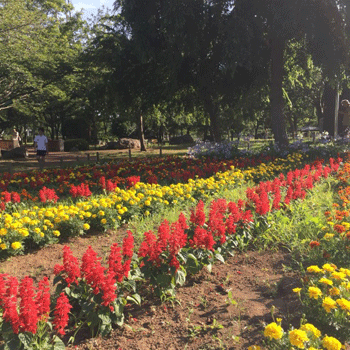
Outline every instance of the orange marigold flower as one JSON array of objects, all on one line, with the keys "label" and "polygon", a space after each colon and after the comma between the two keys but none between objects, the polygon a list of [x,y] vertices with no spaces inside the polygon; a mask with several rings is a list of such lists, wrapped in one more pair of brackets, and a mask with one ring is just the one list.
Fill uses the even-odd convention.
[{"label": "orange marigold flower", "polygon": [[334,226],[334,230],[339,233],[345,232],[345,227],[343,225],[337,224],[335,225]]},{"label": "orange marigold flower", "polygon": [[315,247],[317,247],[321,244],[317,241],[311,241],[309,244],[309,245],[311,249]]}]

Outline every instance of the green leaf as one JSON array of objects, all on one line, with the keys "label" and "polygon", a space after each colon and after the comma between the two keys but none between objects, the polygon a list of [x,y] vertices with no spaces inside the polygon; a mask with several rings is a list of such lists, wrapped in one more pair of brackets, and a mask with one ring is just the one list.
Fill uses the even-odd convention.
[{"label": "green leaf", "polygon": [[179,269],[180,270],[177,270],[175,277],[175,283],[181,286],[184,285],[184,284],[186,280],[186,275],[184,271]]},{"label": "green leaf", "polygon": [[111,323],[111,317],[110,319],[109,315],[105,314],[98,314],[98,318],[102,321],[102,324],[107,325]]},{"label": "green leaf", "polygon": [[206,267],[209,273],[213,272],[212,271],[212,264],[208,264]]},{"label": "green leaf", "polygon": [[156,276],[156,281],[158,286],[160,286],[162,288],[170,285],[171,283],[172,276],[166,274],[163,274]]},{"label": "green leaf", "polygon": [[136,304],[137,305],[141,305],[141,298],[139,294],[136,293],[131,296],[127,296],[126,299]]},{"label": "green leaf", "polygon": [[63,342],[58,336],[54,335],[53,338],[53,350],[65,350],[65,344]]},{"label": "green leaf", "polygon": [[13,335],[10,340],[5,342],[3,349],[4,350],[17,350],[21,348],[21,341],[19,339],[17,335]]},{"label": "green leaf", "polygon": [[225,263],[225,261],[222,255],[218,253],[216,253],[215,256],[216,259],[223,263]]},{"label": "green leaf", "polygon": [[32,350],[33,349],[31,345],[32,345],[33,335],[34,334],[28,333],[19,333],[18,336],[19,339],[23,345],[24,349],[28,350]]},{"label": "green leaf", "polygon": [[64,281],[63,277],[61,275],[57,275],[54,277],[53,284],[54,285],[55,285],[60,282]]},{"label": "green leaf", "polygon": [[89,312],[93,311],[94,307],[94,304],[90,302],[84,302],[82,305],[82,312],[86,314],[91,313]]},{"label": "green leaf", "polygon": [[192,254],[189,254],[188,257],[186,265],[186,269],[188,273],[193,274],[197,274],[200,269],[201,268],[196,257]]}]

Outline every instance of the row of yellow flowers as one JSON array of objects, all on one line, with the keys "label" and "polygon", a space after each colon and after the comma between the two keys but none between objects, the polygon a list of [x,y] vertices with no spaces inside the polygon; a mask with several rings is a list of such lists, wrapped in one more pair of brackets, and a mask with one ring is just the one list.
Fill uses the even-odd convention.
[{"label": "row of yellow flowers", "polygon": [[[335,264],[329,263],[325,263],[321,268],[317,265],[312,265],[307,268],[307,274],[305,278],[305,284],[303,288],[294,288],[292,291],[298,295],[303,306],[304,313],[329,333],[338,337],[327,335],[322,336],[322,332],[311,323],[308,323],[302,318],[300,328],[292,328],[286,333],[281,325],[282,319],[277,318],[276,321],[269,324],[265,327],[264,334],[267,341],[265,349],[291,349],[293,348],[315,350],[319,349],[334,350],[339,350],[346,347],[336,337],[345,340],[349,338],[348,333],[350,322],[349,318],[350,312],[350,269],[346,268],[338,268]],[[261,349],[260,346],[250,346],[249,350],[256,350]]]},{"label": "row of yellow flowers", "polygon": [[12,254],[21,250],[26,242],[39,245],[55,242],[61,234],[67,235],[78,234],[90,229],[103,230],[117,227],[122,223],[126,222],[133,216],[148,215],[167,206],[182,203],[191,203],[217,193],[223,189],[232,189],[251,179],[272,176],[286,169],[295,168],[299,165],[302,159],[302,154],[289,155],[286,160],[277,159],[268,165],[262,163],[258,167],[245,170],[234,169],[224,172],[220,172],[209,178],[205,179],[199,178],[191,179],[185,184],[181,183],[164,186],[156,184],[137,183],[134,187],[127,189],[116,188],[114,192],[104,196],[92,197],[70,205],[58,204],[49,204],[21,209],[22,203],[11,213],[0,214],[0,252]]}]

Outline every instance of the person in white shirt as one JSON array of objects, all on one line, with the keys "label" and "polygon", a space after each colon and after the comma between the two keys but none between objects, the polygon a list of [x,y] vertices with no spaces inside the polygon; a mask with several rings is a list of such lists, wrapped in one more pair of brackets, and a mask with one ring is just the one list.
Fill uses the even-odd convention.
[{"label": "person in white shirt", "polygon": [[45,157],[48,153],[47,147],[48,143],[48,139],[47,138],[44,134],[44,130],[43,128],[39,128],[39,134],[35,136],[34,141],[34,147],[36,151],[39,164],[40,168],[43,168],[43,166],[45,162]]}]

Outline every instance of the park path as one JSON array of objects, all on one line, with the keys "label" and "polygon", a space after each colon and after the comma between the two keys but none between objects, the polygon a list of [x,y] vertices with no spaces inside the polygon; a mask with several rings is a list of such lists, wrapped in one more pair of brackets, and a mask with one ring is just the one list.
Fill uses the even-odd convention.
[{"label": "park path", "polygon": [[[128,155],[128,150],[106,150],[96,149],[98,150],[93,150],[73,152],[50,152],[46,157],[46,166],[49,167],[73,166],[79,162],[81,163],[90,161],[95,163],[99,159],[101,160],[106,157],[111,157],[109,156],[124,158]],[[32,147],[28,147],[28,157],[24,159],[4,160],[0,158],[0,172],[4,172],[8,171],[12,172],[29,170],[38,169],[38,163],[36,159],[36,153]],[[136,150],[133,152],[137,152]]]}]

